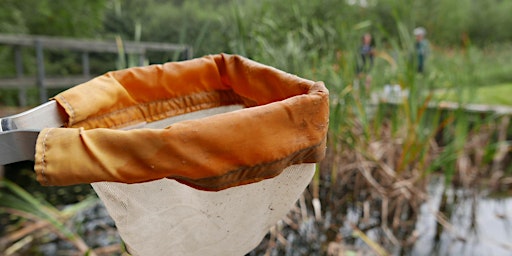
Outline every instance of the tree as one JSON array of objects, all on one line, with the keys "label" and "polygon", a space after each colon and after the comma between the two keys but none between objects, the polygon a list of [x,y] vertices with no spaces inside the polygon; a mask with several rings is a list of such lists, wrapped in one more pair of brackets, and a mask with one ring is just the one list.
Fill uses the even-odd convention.
[{"label": "tree", "polygon": [[0,33],[32,34],[51,35],[78,37],[93,37],[97,36],[102,27],[105,7],[105,0],[76,0],[72,1],[62,0],[2,0],[0,4]]}]

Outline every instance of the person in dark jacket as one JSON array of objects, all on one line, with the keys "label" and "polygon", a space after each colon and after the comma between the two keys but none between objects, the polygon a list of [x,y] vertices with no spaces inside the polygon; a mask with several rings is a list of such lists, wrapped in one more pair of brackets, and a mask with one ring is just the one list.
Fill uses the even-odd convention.
[{"label": "person in dark jacket", "polygon": [[360,80],[364,79],[364,83],[367,94],[370,90],[371,78],[370,72],[373,67],[375,54],[375,45],[373,37],[370,33],[365,33],[361,39],[361,45],[358,51],[356,69],[358,79],[357,80],[357,88]]},{"label": "person in dark jacket", "polygon": [[367,33],[362,36],[361,43],[361,45],[358,52],[357,71],[358,74],[365,73],[369,73],[373,66],[374,59],[375,53],[375,45],[374,40],[371,34]]},{"label": "person in dark jacket", "polygon": [[426,34],[426,30],[422,27],[417,27],[419,28],[414,29],[413,33],[415,37],[416,40],[415,45],[415,49],[417,60],[417,72],[420,73],[424,73],[425,67],[425,62],[427,57],[429,53],[429,43],[427,39],[425,38]]}]

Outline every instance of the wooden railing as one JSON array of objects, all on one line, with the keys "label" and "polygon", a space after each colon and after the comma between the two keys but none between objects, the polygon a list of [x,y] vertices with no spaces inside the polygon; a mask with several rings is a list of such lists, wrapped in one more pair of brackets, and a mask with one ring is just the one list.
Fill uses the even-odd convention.
[{"label": "wooden railing", "polygon": [[[181,52],[185,54],[185,58],[190,59],[194,56],[192,47],[185,45],[151,42],[136,42],[115,40],[107,41],[75,39],[58,37],[19,35],[12,35],[0,34],[0,45],[12,46],[14,51],[14,59],[16,70],[14,77],[4,78],[0,78],[0,88],[14,88],[18,89],[18,101],[20,106],[27,106],[27,100],[26,90],[30,87],[38,87],[39,101],[42,103],[48,100],[47,88],[65,88],[85,82],[91,78],[90,67],[89,53],[119,53],[121,47],[125,54],[130,54],[138,56],[138,65],[142,66],[145,61],[147,53],[152,51],[159,52]],[[82,61],[82,75],[59,77],[49,77],[45,74],[44,53],[46,49],[58,51],[65,50],[70,50],[82,53],[81,57]],[[36,76],[26,76],[24,71],[22,49],[30,47],[35,49],[37,72]]]}]

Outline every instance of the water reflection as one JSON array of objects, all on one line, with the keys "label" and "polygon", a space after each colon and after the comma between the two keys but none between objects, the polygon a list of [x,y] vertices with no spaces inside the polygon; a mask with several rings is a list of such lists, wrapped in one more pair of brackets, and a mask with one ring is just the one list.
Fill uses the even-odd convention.
[{"label": "water reflection", "polygon": [[416,225],[416,229],[419,235],[418,239],[412,249],[411,255],[512,255],[512,198],[492,198],[484,192],[475,190],[446,188],[442,179],[438,178],[428,186],[430,198],[421,208],[421,212]]}]

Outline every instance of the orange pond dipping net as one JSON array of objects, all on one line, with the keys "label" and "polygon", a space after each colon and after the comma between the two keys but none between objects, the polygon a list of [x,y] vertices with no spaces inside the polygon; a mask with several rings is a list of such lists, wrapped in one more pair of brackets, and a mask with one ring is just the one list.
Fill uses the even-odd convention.
[{"label": "orange pond dipping net", "polygon": [[131,254],[137,255],[243,255],[257,246],[270,227],[285,215],[309,183],[315,171],[315,163],[324,158],[328,118],[328,92],[323,83],[304,79],[236,55],[219,54],[186,61],[113,71],[57,95],[54,99],[64,116],[65,126],[60,128],[45,128],[39,133],[36,144],[35,165],[38,181],[44,185],[67,185],[90,182],[106,206]]}]

